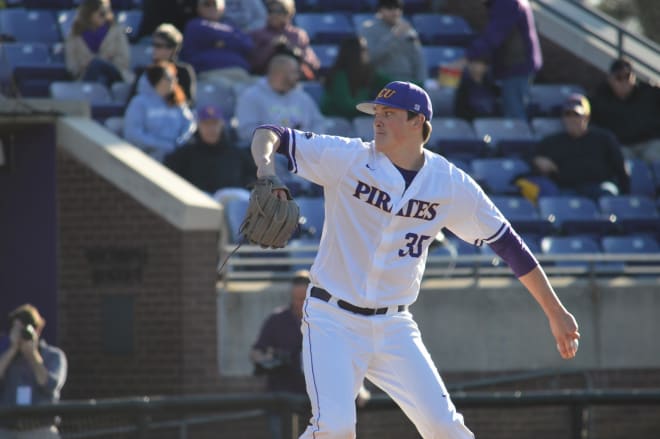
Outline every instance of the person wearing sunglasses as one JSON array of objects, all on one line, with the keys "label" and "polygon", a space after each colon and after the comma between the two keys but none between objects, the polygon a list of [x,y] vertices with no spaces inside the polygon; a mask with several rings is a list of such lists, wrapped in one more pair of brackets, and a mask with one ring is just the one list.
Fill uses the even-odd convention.
[{"label": "person wearing sunglasses", "polygon": [[592,120],[593,124],[609,129],[613,132],[624,147],[623,151],[626,158],[638,158],[651,162],[660,159],[660,87],[648,83],[639,79],[633,70],[631,60],[624,58],[619,58],[612,62],[606,80],[601,83],[590,98],[592,105]]},{"label": "person wearing sunglasses", "polygon": [[531,164],[534,170],[554,183],[560,194],[585,196],[594,199],[607,195],[618,195],[629,192],[630,182],[625,168],[623,155],[620,147],[612,133],[606,130],[588,126],[591,112],[589,100],[582,95],[574,94],[568,97],[563,106],[561,119],[564,127],[564,131],[544,137],[537,146]]},{"label": "person wearing sunglasses", "polygon": [[69,34],[65,40],[65,60],[67,69],[75,79],[84,81],[99,82],[109,87],[116,81],[133,82],[134,74],[130,67],[130,49],[129,42],[123,27],[116,23],[111,9],[109,0],[83,0],[79,6]]}]

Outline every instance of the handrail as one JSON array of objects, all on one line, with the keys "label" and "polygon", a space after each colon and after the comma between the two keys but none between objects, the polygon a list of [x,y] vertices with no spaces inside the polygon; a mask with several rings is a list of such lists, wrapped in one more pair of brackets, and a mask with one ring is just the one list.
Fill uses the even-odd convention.
[{"label": "handrail", "polygon": [[617,34],[617,42],[615,44],[588,28],[578,21],[562,12],[549,4],[544,0],[530,0],[535,4],[541,8],[584,32],[617,51],[618,56],[624,55],[651,71],[656,75],[660,75],[660,67],[648,63],[644,60],[629,51],[625,51],[623,45],[625,37],[637,42],[645,48],[656,53],[660,53],[660,48],[657,44],[645,37],[632,33],[621,26],[617,21],[594,9],[575,1],[570,1],[571,5],[578,8],[584,12],[615,29]]}]

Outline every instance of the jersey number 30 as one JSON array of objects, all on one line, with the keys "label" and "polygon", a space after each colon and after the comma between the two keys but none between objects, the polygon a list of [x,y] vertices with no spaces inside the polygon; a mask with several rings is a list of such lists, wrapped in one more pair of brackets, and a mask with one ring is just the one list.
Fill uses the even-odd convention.
[{"label": "jersey number 30", "polygon": [[432,237],[425,235],[419,235],[415,233],[408,233],[404,236],[407,241],[404,249],[399,249],[398,254],[401,257],[408,256],[417,258],[421,256],[423,249],[423,245],[425,241]]}]

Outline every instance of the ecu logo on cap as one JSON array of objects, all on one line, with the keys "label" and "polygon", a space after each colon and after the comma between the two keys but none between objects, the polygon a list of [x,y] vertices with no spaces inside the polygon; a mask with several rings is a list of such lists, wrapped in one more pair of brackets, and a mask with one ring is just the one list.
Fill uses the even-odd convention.
[{"label": "ecu logo on cap", "polygon": [[381,90],[378,95],[377,98],[381,98],[388,99],[392,97],[396,92],[395,90],[387,88],[385,88]]}]

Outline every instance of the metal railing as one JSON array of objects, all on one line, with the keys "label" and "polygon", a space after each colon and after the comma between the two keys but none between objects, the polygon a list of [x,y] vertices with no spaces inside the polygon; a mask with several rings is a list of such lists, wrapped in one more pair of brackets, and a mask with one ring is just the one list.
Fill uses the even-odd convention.
[{"label": "metal railing", "polygon": [[[158,430],[173,429],[177,431],[176,436],[182,439],[189,438],[188,427],[194,424],[230,422],[237,419],[251,420],[269,413],[277,413],[281,417],[284,438],[295,438],[300,432],[298,415],[305,412],[307,401],[305,396],[281,393],[247,393],[243,394],[222,394],[195,396],[147,397],[121,398],[117,399],[64,401],[51,405],[0,407],[0,423],[59,417],[63,418],[61,435],[63,439],[104,437],[125,438],[136,438],[159,437]],[[458,409],[508,409],[559,406],[569,409],[571,439],[590,439],[590,426],[585,411],[601,406],[660,406],[660,389],[592,390],[481,392],[454,392],[452,398]],[[398,410],[394,402],[384,394],[377,394],[359,411]],[[109,415],[115,420],[114,424],[101,427],[90,425],[90,419]],[[91,426],[83,431],[73,431],[70,424],[83,419],[89,420],[84,423]]]},{"label": "metal railing", "polygon": [[[536,255],[547,274],[553,276],[564,276],[568,275],[589,277],[626,276],[660,276],[660,254],[640,254],[584,253],[575,254]],[[221,273],[223,280],[269,280],[288,279],[294,270],[310,267],[318,248],[317,244],[308,244],[277,250],[263,250],[259,246],[247,245],[241,246],[227,261]],[[512,276],[511,270],[496,255],[429,255],[423,279],[436,279],[462,277]],[[224,254],[221,259],[236,249],[234,244],[223,247]]]},{"label": "metal railing", "polygon": [[585,24],[566,14],[554,5],[552,1],[544,0],[530,0],[538,7],[560,19],[566,23],[592,37],[615,51],[619,57],[624,55],[655,74],[656,76],[660,76],[660,66],[649,62],[632,51],[626,49],[625,44],[627,40],[631,41],[647,50],[657,54],[660,53],[660,46],[649,39],[631,32],[622,27],[620,23],[594,8],[586,6],[580,2],[574,1],[570,2],[571,6],[577,8],[599,22],[599,24],[606,26],[617,34],[615,43],[584,25]]}]

